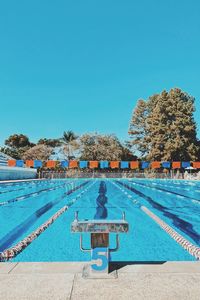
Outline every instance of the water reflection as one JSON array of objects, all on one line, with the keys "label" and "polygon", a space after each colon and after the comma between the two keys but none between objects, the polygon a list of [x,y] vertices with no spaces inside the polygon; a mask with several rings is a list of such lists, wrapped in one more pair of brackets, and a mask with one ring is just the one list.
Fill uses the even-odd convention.
[{"label": "water reflection", "polygon": [[99,194],[96,200],[97,207],[96,208],[96,213],[94,217],[94,219],[106,219],[107,217],[107,208],[105,207],[105,203],[106,205],[108,199],[106,195],[107,190],[106,183],[103,181],[100,182],[99,190]]}]

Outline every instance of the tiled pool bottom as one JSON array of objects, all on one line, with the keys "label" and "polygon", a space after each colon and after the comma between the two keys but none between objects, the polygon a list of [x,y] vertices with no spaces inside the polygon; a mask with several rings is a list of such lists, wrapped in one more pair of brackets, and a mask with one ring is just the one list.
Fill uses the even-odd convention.
[{"label": "tiled pool bottom", "polygon": [[[10,248],[34,231],[65,205],[72,204],[67,211],[61,215],[27,247],[11,261],[85,261],[90,259],[90,255],[79,250],[79,234],[71,234],[70,225],[74,218],[75,211],[79,211],[79,219],[120,219],[124,210],[130,226],[129,233],[120,235],[120,248],[118,252],[111,254],[111,261],[164,261],[197,260],[180,245],[151,218],[141,210],[141,205],[146,207],[185,239],[196,247],[200,247],[200,183],[196,182],[164,180],[138,180],[100,179],[90,180],[70,179],[66,180],[39,181],[10,184],[0,184],[0,236],[0,251]],[[103,180],[106,186],[103,203],[99,203],[99,187]],[[84,246],[89,247],[89,236],[87,233],[84,237]],[[115,236],[111,235],[111,247],[115,247]]]}]

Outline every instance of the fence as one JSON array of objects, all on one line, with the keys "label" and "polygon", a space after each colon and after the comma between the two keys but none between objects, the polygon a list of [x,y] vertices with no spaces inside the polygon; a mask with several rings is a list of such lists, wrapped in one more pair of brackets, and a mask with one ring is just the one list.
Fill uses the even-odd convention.
[{"label": "fence", "polygon": [[75,170],[57,171],[50,170],[48,171],[39,171],[38,174],[38,178],[52,179],[77,178],[144,178],[171,179],[183,179],[184,177],[184,173],[176,172],[172,171],[168,173],[162,173],[144,172],[124,171],[113,172],[107,171],[94,171],[88,172],[79,170]]}]

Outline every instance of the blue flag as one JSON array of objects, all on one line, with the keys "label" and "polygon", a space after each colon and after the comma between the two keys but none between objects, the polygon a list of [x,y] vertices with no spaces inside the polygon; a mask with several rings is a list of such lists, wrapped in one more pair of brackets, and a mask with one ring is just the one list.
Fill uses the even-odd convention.
[{"label": "blue flag", "polygon": [[82,168],[87,168],[88,166],[88,161],[80,161],[79,163],[79,167]]},{"label": "blue flag", "polygon": [[121,161],[120,165],[121,169],[129,168],[129,162],[127,161]]},{"label": "blue flag", "polygon": [[108,168],[108,161],[100,161],[100,167],[101,169],[106,168]]},{"label": "blue flag", "polygon": [[19,167],[23,167],[24,163],[24,161],[22,160],[16,160],[16,166]]},{"label": "blue flag", "polygon": [[187,168],[191,166],[190,162],[182,162],[182,168]]},{"label": "blue flag", "polygon": [[171,166],[170,162],[162,162],[162,167],[165,168],[170,168],[170,164]]},{"label": "blue flag", "polygon": [[34,168],[38,168],[42,167],[42,161],[40,160],[34,160]]},{"label": "blue flag", "polygon": [[142,169],[148,168],[150,164],[150,162],[144,161],[142,161],[141,166]]},{"label": "blue flag", "polygon": [[65,168],[69,167],[69,162],[67,161],[61,161],[61,165],[64,169]]}]

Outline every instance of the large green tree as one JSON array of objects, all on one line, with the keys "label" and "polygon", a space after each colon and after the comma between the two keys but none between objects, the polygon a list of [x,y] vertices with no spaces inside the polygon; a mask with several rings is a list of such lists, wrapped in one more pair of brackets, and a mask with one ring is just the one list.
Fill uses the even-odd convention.
[{"label": "large green tree", "polygon": [[148,139],[146,122],[146,118],[148,114],[148,106],[146,102],[142,99],[138,100],[137,105],[133,112],[130,127],[129,134],[131,135],[132,139],[131,144],[132,142],[133,148],[133,149],[139,151],[143,157],[146,153],[147,153],[149,144],[148,143]]},{"label": "large green tree", "polygon": [[194,160],[198,159],[198,154],[199,148],[196,133],[196,126],[193,114],[195,110],[194,102],[194,98],[176,87],[168,92],[164,91],[160,94],[156,94],[148,98],[147,102],[143,100],[138,101],[137,105],[133,113],[129,132],[131,136],[133,145],[140,152],[142,156],[150,160]]}]

